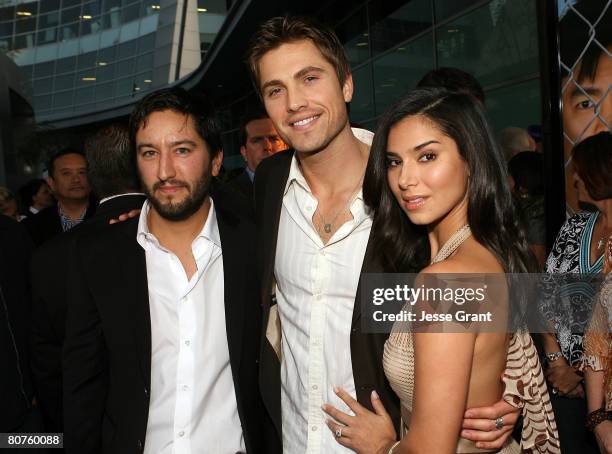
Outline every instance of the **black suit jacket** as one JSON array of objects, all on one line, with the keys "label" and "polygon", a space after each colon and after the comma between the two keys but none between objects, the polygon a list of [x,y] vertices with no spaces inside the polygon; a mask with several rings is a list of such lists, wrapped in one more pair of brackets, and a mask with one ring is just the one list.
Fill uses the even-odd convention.
[{"label": "black suit jacket", "polygon": [[[61,221],[56,203],[50,207],[44,209],[32,216],[28,217],[22,222],[28,231],[33,242],[36,247],[40,246],[47,241],[63,232]],[[91,199],[85,215],[84,219],[88,219],[93,216],[96,208],[95,201]]]},{"label": "black suit jacket", "polygon": [[29,373],[27,337],[29,321],[29,306],[28,269],[31,250],[31,242],[23,226],[10,218],[0,214],[0,362],[2,369],[0,373],[0,432],[11,432],[19,427],[24,421],[29,411],[32,398],[32,386]]},{"label": "black suit jacket", "polygon": [[129,194],[117,196],[99,205],[94,215],[64,234],[61,234],[45,243],[35,251],[32,259],[31,270],[32,292],[32,319],[30,337],[32,371],[38,400],[44,416],[46,430],[50,432],[63,432],[62,393],[62,349],[64,338],[66,311],[66,299],[67,259],[70,255],[70,250],[79,234],[104,229],[110,220],[133,209],[140,209],[145,199],[144,195]]},{"label": "black suit jacket", "polygon": [[[263,330],[261,351],[260,386],[265,405],[272,418],[279,436],[282,436],[280,396],[280,364],[277,345],[280,340],[280,322],[275,315],[275,299],[271,296],[274,284],[274,263],[283,196],[289,173],[294,150],[289,150],[274,155],[261,162],[257,170],[255,180],[255,206],[258,241],[257,246],[258,267],[261,273],[261,285],[260,289],[263,308]],[[361,332],[361,277],[353,310],[350,340],[353,372],[358,402],[371,409],[371,391],[376,390],[398,429],[399,427],[400,415],[398,398],[392,390],[384,374],[382,362],[383,348],[389,334],[372,334]],[[373,248],[372,236],[370,236],[360,274],[383,272],[383,267]]]},{"label": "black suit jacket", "polygon": [[[97,235],[82,235],[77,240],[74,264],[69,277],[69,304],[64,352],[64,377],[65,447],[68,453],[86,454],[99,452],[116,454],[141,452],[144,446],[148,418],[151,370],[151,330],[145,253],[136,240],[138,218],[111,226]],[[254,225],[251,219],[242,216],[231,199],[237,196],[227,192],[213,195],[223,253],[226,328],[231,367],[240,418],[248,453],[268,453],[263,437],[266,418],[257,385],[259,340],[261,316],[254,265]]]},{"label": "black suit jacket", "polygon": [[244,171],[234,178],[227,183],[231,186],[250,201],[252,201],[254,196],[253,183],[250,178],[246,170]]}]

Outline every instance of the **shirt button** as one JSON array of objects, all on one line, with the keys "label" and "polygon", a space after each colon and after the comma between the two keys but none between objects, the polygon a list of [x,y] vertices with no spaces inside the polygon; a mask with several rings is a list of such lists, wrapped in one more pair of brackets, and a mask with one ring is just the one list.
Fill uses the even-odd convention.
[{"label": "shirt button", "polygon": [[183,437],[185,433],[183,432],[185,431],[180,431],[178,434],[179,437]]},{"label": "shirt button", "polygon": [[315,431],[317,431],[317,426],[312,426],[311,430],[314,432]]},{"label": "shirt button", "polygon": [[317,390],[318,388],[318,386],[317,385],[313,385],[312,388],[313,390]]},{"label": "shirt button", "polygon": [[190,346],[190,341],[189,340],[185,340],[184,344],[187,346]]},{"label": "shirt button", "polygon": [[186,391],[190,388],[186,385],[183,385],[182,388],[183,391]]},{"label": "shirt button", "polygon": [[308,211],[312,211],[312,207],[313,206],[309,205],[307,207],[306,205],[306,210]]},{"label": "shirt button", "polygon": [[317,301],[318,300],[321,300],[322,298],[322,294],[321,296],[320,294],[316,296]]}]

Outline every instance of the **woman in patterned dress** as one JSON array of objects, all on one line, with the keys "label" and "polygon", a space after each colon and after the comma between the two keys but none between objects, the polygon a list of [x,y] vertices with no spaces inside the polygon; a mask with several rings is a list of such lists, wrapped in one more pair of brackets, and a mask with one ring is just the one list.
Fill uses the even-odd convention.
[{"label": "woman in patterned dress", "polygon": [[540,303],[545,318],[553,321],[554,334],[542,334],[542,342],[548,365],[546,375],[552,395],[551,399],[558,426],[562,450],[566,452],[579,452],[583,453],[598,452],[592,436],[586,431],[585,422],[587,412],[583,376],[580,370],[583,359],[583,334],[593,308],[592,304],[597,290],[595,285],[588,285],[587,277],[602,272],[605,241],[612,225],[612,133],[603,132],[583,140],[573,149],[572,159],[576,171],[574,179],[579,201],[592,207],[595,211],[577,213],[568,219],[562,227],[546,262],[546,272],[581,274],[580,289],[574,288],[567,293],[567,304],[562,310],[544,299]]},{"label": "woman in patterned dress", "polygon": [[[506,181],[505,164],[495,145],[481,107],[469,95],[437,89],[419,89],[410,93],[389,110],[381,120],[372,148],[364,182],[364,199],[374,211],[373,235],[376,247],[386,263],[386,271],[402,272],[420,262],[426,268],[418,275],[422,278],[429,273],[509,273],[528,272],[536,269]],[[372,393],[373,412],[364,408],[341,389],[336,393],[353,410],[351,416],[327,404],[323,409],[332,417],[327,423],[339,443],[361,454],[424,452],[441,453],[521,452],[518,445],[512,438],[500,449],[485,449],[462,437],[461,421],[467,407],[488,405],[501,399],[505,387],[499,378],[504,372],[506,388],[515,389],[515,396],[529,410],[524,415],[530,426],[523,433],[524,452],[558,452],[553,414],[547,402],[545,383],[535,350],[527,333],[508,335],[505,324],[496,332],[481,330],[410,332],[399,330],[397,321],[384,350],[384,369],[390,384],[400,399],[404,424],[401,441],[396,441],[396,432],[376,393]],[[508,309],[508,295],[504,286],[501,302]],[[492,430],[503,428],[503,421],[492,421]],[[512,363],[508,374],[507,356]]]}]

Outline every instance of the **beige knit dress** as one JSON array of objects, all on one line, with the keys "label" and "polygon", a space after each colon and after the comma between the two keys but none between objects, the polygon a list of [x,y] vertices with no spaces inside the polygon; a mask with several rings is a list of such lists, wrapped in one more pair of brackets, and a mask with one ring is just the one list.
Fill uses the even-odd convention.
[{"label": "beige knit dress", "polygon": [[[506,387],[503,398],[514,406],[523,407],[523,427],[521,448],[512,437],[500,451],[477,449],[473,442],[462,438],[458,439],[456,453],[471,453],[498,452],[506,454],[523,453],[560,453],[556,423],[546,388],[546,384],[534,345],[528,333],[518,333],[513,335],[510,343],[504,380]],[[403,324],[396,323],[390,336],[385,345],[383,359],[384,370],[391,386],[400,399],[401,403],[404,434],[409,428],[409,421],[412,410],[414,393],[414,369],[415,365],[413,339],[413,334],[405,331]]]}]

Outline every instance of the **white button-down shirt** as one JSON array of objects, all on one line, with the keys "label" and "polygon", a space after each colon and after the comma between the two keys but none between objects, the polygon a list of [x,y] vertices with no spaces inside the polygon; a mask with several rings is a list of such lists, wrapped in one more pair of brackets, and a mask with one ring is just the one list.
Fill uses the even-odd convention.
[{"label": "white button-down shirt", "polygon": [[162,246],[148,228],[147,216],[151,206],[145,201],[140,217],[136,241],[145,249],[151,321],[151,343],[152,347],[150,403],[144,454],[189,454],[208,453],[231,454],[245,450],[243,434],[239,418],[229,358],[225,318],[223,260],[216,214],[212,200],[208,217],[202,230],[192,243],[192,251],[198,269],[189,281],[181,263],[176,255]]},{"label": "white button-down shirt", "polygon": [[[338,229],[327,244],[323,244],[311,220],[318,204],[300,170],[297,160],[294,155],[283,199],[275,261],[276,293],[282,330],[281,397],[283,439],[283,451],[290,454],[346,453],[350,451],[339,445],[325,424],[326,415],[320,407],[325,403],[329,403],[347,412],[351,411],[333,392],[333,386],[342,387],[354,397],[356,396],[352,367],[350,343],[351,322],[360,272],[373,220],[366,213],[361,190],[349,208],[353,218]],[[361,141],[371,143],[372,134],[363,130],[353,130]]]}]

